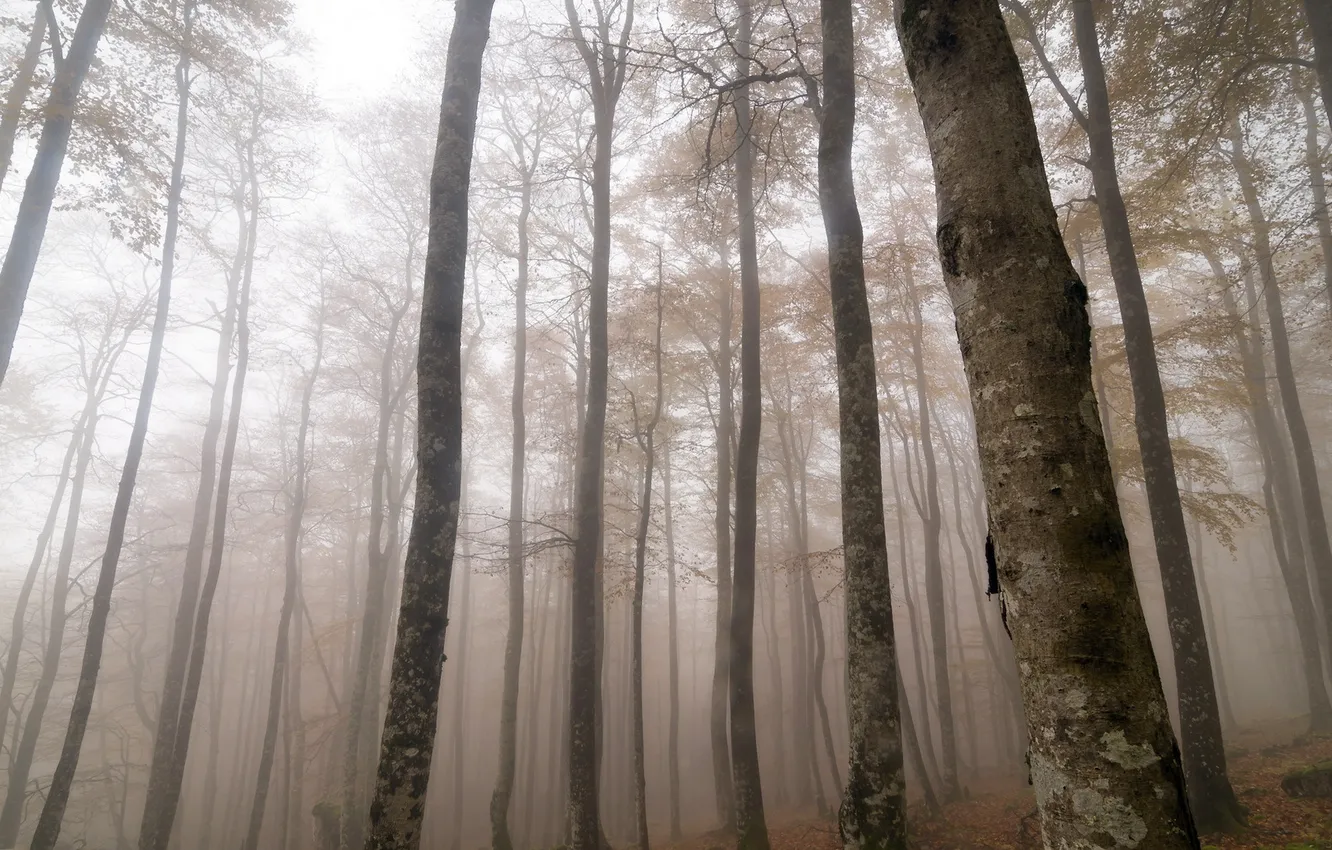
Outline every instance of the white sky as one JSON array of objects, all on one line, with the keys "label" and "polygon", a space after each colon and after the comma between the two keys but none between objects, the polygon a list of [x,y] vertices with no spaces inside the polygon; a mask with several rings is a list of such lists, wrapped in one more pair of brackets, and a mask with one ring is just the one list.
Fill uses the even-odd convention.
[{"label": "white sky", "polygon": [[424,41],[423,34],[446,25],[453,15],[453,4],[444,0],[296,0],[296,26],[311,39],[311,59],[316,82],[321,96],[328,107],[336,109],[360,98],[389,90],[409,69]]}]

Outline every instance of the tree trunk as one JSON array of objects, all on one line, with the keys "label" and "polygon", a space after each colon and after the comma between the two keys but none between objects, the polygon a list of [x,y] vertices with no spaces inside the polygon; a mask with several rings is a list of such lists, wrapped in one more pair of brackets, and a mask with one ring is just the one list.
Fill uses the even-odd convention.
[{"label": "tree trunk", "polygon": [[1315,57],[1314,63],[1326,117],[1332,120],[1332,3],[1327,0],[1304,0],[1304,9],[1312,37]]},{"label": "tree trunk", "polygon": [[[211,609],[224,560],[230,487],[239,433],[248,364],[250,331],[248,321],[260,206],[260,191],[254,156],[254,135],[247,142],[241,173],[250,184],[248,232],[244,239],[246,248],[237,307],[237,356],[222,454],[220,459],[208,564],[194,619],[193,633],[190,639],[189,663],[181,696],[175,739],[169,758],[160,770],[153,771],[161,783],[155,788],[150,777],[149,794],[140,841],[140,850],[166,850],[170,843],[182,787],[205,658]],[[153,808],[156,816],[150,820],[150,812]],[[238,199],[238,209],[246,202]]]},{"label": "tree trunk", "polygon": [[1332,307],[1332,222],[1329,218],[1328,199],[1319,135],[1320,123],[1317,116],[1313,93],[1302,72],[1292,68],[1292,79],[1293,87],[1302,105],[1305,128],[1305,161],[1310,182],[1311,198],[1313,203],[1312,216],[1316,224],[1323,261],[1323,280],[1327,298]]},{"label": "tree trunk", "polygon": [[[106,625],[139,465],[142,457],[163,348],[170,305],[171,288],[182,191],[187,129],[190,59],[188,52],[182,52],[176,70],[177,89],[180,94],[171,180],[167,200],[167,215],[154,323],[137,408],[109,526],[107,546],[102,559],[87,626],[87,639],[65,738],[30,847],[34,850],[54,850],[74,777],[93,702],[105,638]],[[98,0],[90,0],[84,13],[85,17]],[[187,39],[192,16],[185,15]],[[110,1],[101,4],[109,9]]]},{"label": "tree trunk", "polygon": [[42,3],[37,3],[34,19],[23,55],[14,73],[13,80],[0,117],[0,188],[8,174],[24,107],[32,89],[37,69],[39,65],[47,27],[46,6]]},{"label": "tree trunk", "polygon": [[1147,498],[1164,595],[1177,683],[1181,743],[1192,809],[1201,832],[1230,831],[1244,822],[1245,814],[1234,793],[1228,777],[1213,671],[1176,477],[1164,396],[1156,357],[1148,307],[1117,172],[1109,98],[1091,0],[1073,0],[1074,29],[1088,94],[1087,131],[1091,153],[1091,171],[1111,268],[1124,327],[1125,346],[1135,404],[1135,425],[1141,452]]},{"label": "tree trunk", "polygon": [[532,204],[532,174],[524,173],[520,210],[517,223],[517,280],[515,290],[514,368],[511,398],[512,445],[507,551],[508,629],[504,654],[503,685],[500,710],[500,753],[496,783],[490,804],[491,842],[493,850],[514,850],[507,819],[514,787],[517,744],[518,704],[524,622],[524,592],[523,517],[526,445],[524,403],[527,333],[526,305],[529,269],[529,222]]},{"label": "tree trunk", "polygon": [[258,850],[276,747],[284,684],[288,676],[299,675],[299,667],[291,672],[289,663],[291,621],[300,592],[298,571],[307,486],[308,469],[307,446],[313,393],[322,362],[323,348],[323,316],[321,312],[316,339],[315,358],[303,389],[296,445],[296,467],[288,509],[288,521],[284,537],[284,594],[277,628],[264,735],[248,828],[242,850]]},{"label": "tree trunk", "polygon": [[658,278],[656,290],[656,331],[654,349],[655,398],[653,411],[645,429],[640,434],[635,410],[635,435],[644,454],[644,467],[638,526],[636,530],[631,632],[630,693],[632,720],[632,754],[635,839],[637,850],[649,850],[647,815],[643,682],[643,602],[648,534],[651,522],[651,508],[655,454],[655,431],[662,414],[663,400],[662,338],[664,273],[660,245],[658,251]]},{"label": "tree trunk", "polygon": [[[1322,648],[1318,635],[1316,610],[1309,592],[1310,586],[1303,537],[1300,533],[1301,506],[1285,443],[1268,395],[1266,367],[1263,356],[1260,324],[1255,295],[1246,312],[1252,331],[1252,337],[1239,311],[1219,259],[1209,250],[1206,255],[1214,275],[1221,284],[1222,301],[1230,319],[1233,337],[1240,356],[1251,419],[1264,473],[1263,488],[1270,531],[1278,567],[1283,577],[1301,650],[1312,731],[1332,731],[1332,704],[1328,697],[1322,661]],[[1245,270],[1246,290],[1252,294],[1251,275]]]},{"label": "tree trunk", "polygon": [[[461,574],[458,605],[458,641],[455,665],[455,692],[453,696],[453,774],[451,784],[453,791],[450,850],[461,850],[464,821],[464,792],[467,786],[465,775],[467,766],[466,751],[467,665],[472,564],[465,509],[461,521]],[[459,487],[465,499],[466,489],[465,484]]]},{"label": "tree trunk", "polygon": [[996,0],[909,0],[897,24],[932,158],[938,202],[938,249],[951,298],[976,421],[1001,591],[1023,676],[1024,703],[1032,730],[1030,760],[1046,846],[1093,848],[1149,846],[1156,850],[1196,850],[1200,843],[1189,812],[1180,760],[1132,571],[1092,389],[1085,287],[1078,280],[1060,236],[1023,75]]},{"label": "tree trunk", "polygon": [[663,464],[662,468],[664,528],[667,562],[668,667],[668,694],[669,706],[667,758],[670,836],[671,842],[677,842],[682,838],[681,825],[679,740],[680,706],[679,702],[678,617],[676,595],[677,570],[674,534],[671,481],[672,470],[670,449],[671,443],[668,439],[663,442]]},{"label": "tree trunk", "polygon": [[716,597],[714,656],[710,709],[710,741],[717,814],[723,829],[728,831],[735,828],[735,804],[730,755],[728,705],[731,647],[729,633],[732,599],[732,526],[731,501],[733,468],[732,447],[735,426],[732,369],[733,290],[726,238],[722,235],[722,289],[719,301],[719,331],[716,368],[719,392],[719,406],[716,431],[717,478],[715,512],[716,572]]},{"label": "tree trunk", "polygon": [[854,189],[852,157],[856,108],[854,14],[852,0],[822,0],[820,5],[823,37],[823,101],[818,156],[819,198],[828,246],[829,280],[838,378],[842,532],[845,574],[849,748],[847,784],[838,818],[842,843],[847,850],[903,850],[907,847],[905,777],[896,653],[885,529],[877,382],[872,320],[865,283],[862,226]]},{"label": "tree trunk", "polygon": [[415,850],[419,845],[435,737],[449,591],[461,500],[462,378],[461,351],[470,174],[483,60],[494,0],[459,0],[448,48],[439,130],[431,181],[430,220],[418,359],[417,476],[414,512],[403,575],[401,603],[375,791],[366,846],[371,850]]},{"label": "tree trunk", "polygon": [[0,268],[0,384],[7,373],[28,289],[36,267],[67,149],[79,96],[114,0],[86,0],[66,55],[57,59],[55,77],[44,112],[44,119],[35,157],[18,211],[10,244]]},{"label": "tree trunk", "polygon": [[[941,742],[940,791],[944,804],[959,798],[956,736],[948,658],[947,618],[940,542],[942,519],[938,495],[937,465],[934,452],[929,392],[925,372],[923,346],[924,323],[911,265],[908,260],[903,269],[912,312],[912,353],[921,456],[924,474],[923,488],[925,500],[921,517],[924,536],[926,602],[929,620],[931,652]],[[899,230],[898,241],[903,241]]]},{"label": "tree trunk", "polygon": [[94,449],[98,414],[96,404],[101,394],[90,393],[83,415],[85,421],[70,489],[70,495],[50,600],[50,618],[47,625],[47,636],[41,663],[41,673],[30,699],[21,737],[9,765],[7,791],[0,814],[0,848],[13,848],[16,844],[28,791],[28,782],[49,700],[55,683],[63,652],[71,568],[81,515],[81,502]]},{"label": "tree trunk", "polygon": [[1232,159],[1249,214],[1271,337],[1274,364],[1282,407],[1294,454],[1296,473],[1307,527],[1308,541],[1316,588],[1322,603],[1324,621],[1332,620],[1332,551],[1318,477],[1316,460],[1301,401],[1292,359],[1280,288],[1273,261],[1269,224],[1263,211],[1250,164],[1244,150],[1242,129],[1237,118],[1231,126]]}]

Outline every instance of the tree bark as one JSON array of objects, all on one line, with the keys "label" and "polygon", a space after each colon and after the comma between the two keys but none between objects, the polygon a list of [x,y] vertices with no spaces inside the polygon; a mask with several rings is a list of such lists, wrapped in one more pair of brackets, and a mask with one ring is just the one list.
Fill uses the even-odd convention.
[{"label": "tree bark", "polygon": [[1002,598],[1023,675],[1024,702],[1032,729],[1030,759],[1046,847],[1189,849],[1200,847],[1185,794],[1180,760],[1132,571],[1092,388],[1086,290],[1076,276],[1057,226],[1028,93],[996,0],[906,0],[897,23],[932,159],[938,200],[938,245],[975,413]]},{"label": "tree bark", "polygon": [[849,850],[904,850],[907,846],[905,777],[896,653],[883,505],[882,469],[873,327],[865,283],[862,225],[855,194],[852,161],[856,104],[854,14],[852,0],[820,0],[823,44],[823,102],[818,153],[819,198],[828,246],[829,283],[838,379],[842,533],[845,577],[849,748],[846,789],[838,815],[842,845]]},{"label": "tree bark", "polygon": [[415,850],[419,846],[435,738],[449,595],[461,496],[462,412],[462,327],[468,228],[468,196],[484,50],[488,39],[493,0],[458,0],[448,48],[438,136],[431,179],[430,218],[417,373],[418,388],[416,500],[405,562],[401,602],[374,798],[370,808],[369,850]]},{"label": "tree bark", "polygon": [[1192,809],[1201,832],[1235,830],[1246,818],[1229,781],[1213,672],[1175,470],[1164,397],[1154,345],[1150,317],[1126,209],[1119,187],[1109,98],[1091,0],[1073,0],[1074,30],[1088,95],[1086,126],[1091,153],[1090,165],[1112,273],[1124,326],[1125,346],[1135,404],[1135,426],[1141,452],[1146,493],[1165,600],[1177,683],[1181,743]]},{"label": "tree bark", "polygon": [[729,676],[731,649],[729,630],[732,600],[732,481],[733,471],[732,448],[735,427],[732,370],[733,291],[729,253],[724,234],[721,238],[722,250],[722,289],[719,300],[719,332],[716,356],[716,365],[719,393],[716,439],[717,482],[714,520],[716,551],[716,598],[714,656],[709,721],[710,741],[717,814],[723,829],[728,831],[735,828],[735,803],[731,769],[728,708]]},{"label": "tree bark", "polygon": [[1312,216],[1316,225],[1323,261],[1323,281],[1330,308],[1332,305],[1332,221],[1329,216],[1328,199],[1319,134],[1320,123],[1317,116],[1313,93],[1301,70],[1293,68],[1291,72],[1293,87],[1302,105],[1305,128],[1305,161],[1310,183],[1311,198],[1313,203]]},{"label": "tree bark", "polygon": [[46,34],[47,20],[46,8],[42,2],[36,4],[34,19],[23,54],[17,67],[0,118],[0,188],[10,170],[13,153],[24,107],[32,89]]},{"label": "tree bark", "polygon": [[45,116],[33,163],[16,218],[10,244],[0,268],[0,384],[7,373],[27,294],[37,263],[67,150],[80,93],[114,0],[86,0],[65,56],[61,57],[57,48],[56,73],[44,112]]}]

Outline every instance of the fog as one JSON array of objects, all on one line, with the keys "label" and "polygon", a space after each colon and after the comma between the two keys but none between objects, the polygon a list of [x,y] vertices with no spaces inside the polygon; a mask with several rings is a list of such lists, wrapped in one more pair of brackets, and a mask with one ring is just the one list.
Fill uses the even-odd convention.
[{"label": "fog", "polygon": [[[1016,846],[1039,807],[1049,848],[1081,817],[1088,847],[1198,845],[1161,840],[1152,814],[1130,845],[1096,816],[1059,808],[1082,770],[1052,754],[1112,748],[1086,717],[1124,724],[1178,791],[1177,823],[1268,840],[1251,757],[1300,738],[1284,769],[1328,758],[1328,694],[1332,397],[1328,118],[1318,73],[1332,55],[1332,29],[1298,4],[1003,2],[1046,172],[974,173],[967,192],[946,186],[947,163],[964,157],[962,112],[931,125],[931,65],[899,44],[892,3],[642,0],[457,3],[490,19],[468,186],[445,79],[462,86],[452,3],[330,0],[4,0],[0,220],[12,236],[0,281],[7,364],[0,390],[0,623],[0,848],[575,850],[657,845],[905,848],[865,827],[877,789],[889,788],[917,847],[987,847],[966,807],[989,805]],[[1023,266],[978,261],[980,244],[1036,255],[995,209],[1022,184],[1051,202],[1069,297],[1085,303],[1091,336],[1040,323]],[[1088,454],[997,430],[992,394],[1091,380],[1081,405],[1055,412],[1005,400],[1008,425],[1057,412],[1089,435]],[[833,5],[855,26],[854,198],[831,178],[845,85],[825,53]],[[950,249],[951,208],[994,187],[987,236]],[[863,289],[846,288],[836,203],[849,200],[863,231]],[[1110,524],[1073,535],[1042,501],[1092,492]],[[110,7],[85,80],[72,84],[87,19]],[[465,258],[447,254],[449,233],[449,191],[462,191]],[[443,630],[443,658],[423,680],[410,656]],[[1113,121],[1114,155],[1097,146],[1099,74]],[[891,630],[864,619],[873,587],[891,591]],[[45,214],[35,215],[62,115],[68,115]],[[867,307],[873,343],[837,311],[857,297]],[[1050,578],[1055,567],[1102,587],[1103,603]],[[984,347],[1002,343],[1051,353],[1047,366]],[[593,759],[595,806],[579,795],[584,760]],[[1049,476],[1036,485],[1013,472],[1033,456]],[[965,8],[999,14],[991,0],[908,5]],[[438,411],[456,368],[462,406]],[[1325,799],[1296,841],[1326,828]],[[1159,698],[1170,716],[1137,740]],[[1074,19],[1100,41],[1093,68]],[[1145,621],[1151,652],[1135,652],[1134,627]]]}]

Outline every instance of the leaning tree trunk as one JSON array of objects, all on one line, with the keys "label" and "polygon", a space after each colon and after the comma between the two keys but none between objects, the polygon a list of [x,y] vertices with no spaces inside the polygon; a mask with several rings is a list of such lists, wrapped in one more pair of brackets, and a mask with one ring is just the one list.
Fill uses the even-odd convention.
[{"label": "leaning tree trunk", "polygon": [[[277,743],[284,688],[287,678],[299,676],[299,665],[293,670],[289,666],[291,643],[291,620],[300,595],[299,578],[300,547],[306,499],[308,471],[307,447],[313,393],[323,361],[322,314],[316,340],[315,358],[303,388],[296,444],[295,473],[288,510],[289,514],[284,536],[284,592],[277,629],[264,735],[247,834],[241,850],[258,850]],[[287,850],[283,841],[277,850]],[[283,829],[287,828],[287,819],[283,818]]]},{"label": "leaning tree trunk", "polygon": [[1312,214],[1319,236],[1319,242],[1323,259],[1323,280],[1326,297],[1332,307],[1332,219],[1329,215],[1327,190],[1322,157],[1322,147],[1319,136],[1320,121],[1317,116],[1313,93],[1302,71],[1298,69],[1292,69],[1291,74],[1294,89],[1301,103],[1305,127],[1305,162],[1310,182],[1311,199],[1313,203]]},{"label": "leaning tree trunk", "polygon": [[1165,404],[1147,304],[1126,209],[1118,181],[1110,103],[1091,0],[1073,0],[1074,31],[1086,83],[1088,102],[1086,115],[1092,177],[1124,328],[1125,346],[1135,404],[1135,425],[1141,452],[1145,487],[1165,601],[1177,684],[1181,744],[1193,813],[1202,832],[1228,831],[1243,823],[1245,814],[1234,793],[1228,777],[1213,670],[1176,476]]},{"label": "leaning tree trunk", "polygon": [[1195,850],[1199,845],[1185,793],[1182,767],[1132,570],[1091,382],[1087,291],[1075,274],[1057,226],[1029,97],[997,0],[908,0],[897,24],[932,158],[938,204],[938,246],[974,407],[1001,595],[1023,678],[1024,705],[1032,728],[1030,762],[1046,847],[1095,848],[1150,847],[1154,850]]},{"label": "leaning tree trunk", "polygon": [[[753,629],[755,602],[757,527],[757,483],[762,411],[760,360],[760,333],[761,309],[753,178],[755,147],[752,138],[752,110],[748,85],[742,85],[734,94],[738,141],[735,166],[741,273],[741,412],[736,454],[734,559],[730,625],[731,658],[729,671],[731,760],[739,850],[766,850],[769,846],[763,803],[757,741],[753,673]],[[753,24],[750,0],[739,0],[736,75],[741,81],[750,75]]]},{"label": "leaning tree trunk", "polygon": [[862,225],[854,190],[852,159],[856,104],[853,0],[822,0],[823,64],[823,100],[818,157],[819,197],[828,245],[829,281],[838,378],[842,527],[845,575],[849,749],[847,785],[838,817],[842,843],[847,850],[906,850],[905,776],[895,642],[884,518],[878,396],[872,322],[865,282]]},{"label": "leaning tree trunk", "polygon": [[32,850],[54,850],[73,782],[92,707],[105,639],[106,627],[139,466],[141,461],[163,349],[170,304],[175,242],[178,229],[186,143],[189,67],[188,54],[182,53],[176,72],[180,99],[171,181],[168,195],[166,224],[155,316],[138,403],[108,531],[108,540],[93,596],[84,653],[64,742],[30,846]]},{"label": "leaning tree trunk", "polygon": [[16,218],[9,248],[0,267],[0,384],[7,373],[26,297],[37,263],[66,153],[81,89],[90,67],[114,0],[86,0],[66,55],[57,59],[56,74],[44,112],[44,120],[33,163]]},{"label": "leaning tree trunk", "polygon": [[1243,131],[1237,118],[1231,126],[1232,161],[1248,209],[1272,342],[1273,358],[1280,398],[1291,442],[1307,528],[1308,540],[1316,587],[1321,601],[1324,621],[1332,620],[1332,549],[1322,499],[1315,454],[1305,418],[1293,364],[1280,287],[1273,260],[1269,223],[1266,218],[1244,147]]},{"label": "leaning tree trunk", "polygon": [[33,23],[24,52],[16,69],[0,118],[0,187],[9,172],[23,109],[31,92],[39,64],[47,26],[46,7],[45,3],[37,3]]},{"label": "leaning tree trunk", "polygon": [[512,449],[507,551],[508,628],[504,655],[503,684],[500,711],[499,769],[490,805],[492,850],[514,850],[508,820],[515,779],[517,744],[518,704],[524,623],[524,594],[523,519],[526,439],[524,407],[527,321],[526,315],[529,268],[529,222],[532,204],[532,180],[530,174],[524,174],[521,203],[517,224],[517,280],[515,290],[514,370],[511,397]]},{"label": "leaning tree trunk", "polygon": [[462,379],[461,352],[470,175],[484,52],[494,0],[458,0],[448,49],[437,145],[431,179],[430,219],[418,360],[417,479],[413,520],[405,561],[401,603],[378,770],[366,846],[372,850],[415,850],[419,845],[436,730],[449,592],[461,499]]}]

